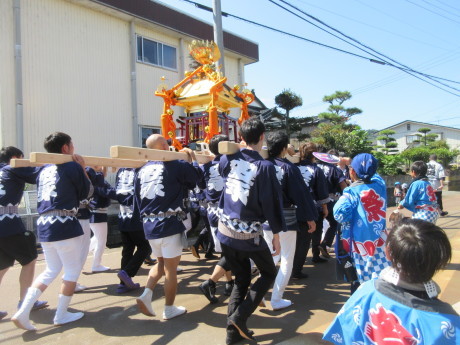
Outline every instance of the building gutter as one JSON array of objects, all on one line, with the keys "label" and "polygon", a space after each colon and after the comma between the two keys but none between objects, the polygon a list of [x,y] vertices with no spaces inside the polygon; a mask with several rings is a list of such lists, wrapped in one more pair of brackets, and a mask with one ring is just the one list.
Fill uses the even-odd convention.
[{"label": "building gutter", "polygon": [[130,34],[130,70],[131,92],[131,107],[132,129],[132,146],[141,146],[142,144],[140,141],[140,132],[138,120],[137,94],[137,85],[136,62],[136,58],[137,48],[136,50],[137,42],[136,37],[134,20],[131,20],[130,23],[129,36]]},{"label": "building gutter", "polygon": [[13,15],[14,37],[14,50],[15,58],[14,62],[15,76],[15,104],[16,126],[16,147],[22,150],[24,149],[24,137],[23,105],[23,94],[22,71],[22,55],[21,32],[20,0],[14,0],[13,5]]}]

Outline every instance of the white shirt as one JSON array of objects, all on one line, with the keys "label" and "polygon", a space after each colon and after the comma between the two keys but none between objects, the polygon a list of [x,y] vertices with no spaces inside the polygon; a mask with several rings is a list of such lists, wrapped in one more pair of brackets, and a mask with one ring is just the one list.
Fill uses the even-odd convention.
[{"label": "white shirt", "polygon": [[444,170],[443,166],[439,163],[433,160],[431,160],[427,165],[427,176],[430,183],[435,190],[437,190],[441,185],[441,179],[444,180],[445,176]]}]

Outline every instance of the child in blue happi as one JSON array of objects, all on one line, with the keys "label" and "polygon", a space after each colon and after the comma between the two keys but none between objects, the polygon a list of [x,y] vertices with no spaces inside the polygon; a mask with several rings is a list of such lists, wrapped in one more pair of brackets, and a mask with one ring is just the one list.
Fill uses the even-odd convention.
[{"label": "child in blue happi", "polygon": [[324,334],[323,338],[335,344],[345,345],[350,344],[405,344],[409,345],[422,344],[457,344],[460,330],[460,318],[450,304],[440,301],[437,297],[440,292],[439,286],[431,280],[435,273],[445,267],[451,259],[451,246],[448,238],[442,229],[431,223],[417,219],[404,218],[388,235],[386,253],[393,266],[383,270],[378,278],[364,283],[347,301]]},{"label": "child in blue happi", "polygon": [[422,161],[415,161],[411,167],[410,175],[414,178],[403,200],[399,204],[398,209],[408,208],[407,209],[413,212],[412,218],[425,220],[435,224],[439,216],[439,209],[435,192],[426,175],[427,171],[427,165]]},{"label": "child in blue happi", "polygon": [[350,173],[353,183],[346,188],[334,207],[334,217],[342,225],[341,245],[350,255],[356,270],[358,281],[352,282],[352,293],[359,284],[371,279],[374,274],[378,274],[390,264],[385,255],[385,241],[387,236],[386,227],[386,186],[384,180],[376,173],[377,167],[377,160],[370,154],[364,153],[356,156],[352,161],[350,168]]},{"label": "child in blue happi", "polygon": [[395,202],[397,206],[400,202],[402,197],[402,190],[401,183],[399,182],[395,182],[394,192]]}]

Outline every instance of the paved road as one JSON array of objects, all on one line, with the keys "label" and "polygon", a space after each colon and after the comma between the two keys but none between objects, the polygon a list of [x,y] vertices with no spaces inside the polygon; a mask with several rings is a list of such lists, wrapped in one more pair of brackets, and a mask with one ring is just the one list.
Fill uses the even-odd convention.
[{"label": "paved road", "polygon": [[[75,295],[72,301],[71,307],[85,312],[85,317],[77,322],[59,327],[53,327],[52,322],[56,306],[59,285],[56,280],[40,298],[49,301],[49,309],[33,312],[31,318],[38,328],[38,332],[24,332],[14,327],[9,318],[15,311],[18,298],[18,279],[20,267],[16,265],[6,275],[0,287],[0,309],[9,311],[9,316],[0,323],[0,343],[11,344],[44,344],[51,345],[96,344],[100,345],[111,344],[224,344],[226,300],[222,295],[219,304],[209,305],[196,286],[207,277],[216,261],[198,261],[188,252],[184,252],[182,263],[183,272],[179,276],[179,291],[176,304],[185,306],[188,310],[188,315],[164,322],[161,318],[164,303],[162,287],[158,285],[154,293],[154,309],[160,317],[150,318],[139,313],[135,305],[135,298],[141,291],[118,296],[115,291],[117,283],[116,272],[119,266],[121,248],[107,249],[102,263],[115,269],[111,271],[97,274],[83,273],[79,282],[89,287],[87,291]],[[311,276],[304,281],[294,283],[288,286],[285,296],[293,301],[294,305],[286,310],[274,312],[269,309],[258,309],[248,322],[248,326],[255,331],[260,344],[321,344],[320,338],[322,333],[349,296],[349,285],[335,280],[334,259],[327,263],[313,266],[309,256],[304,270]],[[449,211],[449,215],[440,219],[437,223],[446,230],[454,248],[454,256],[451,264],[435,278],[443,290],[441,299],[453,304],[460,301],[460,234],[460,192],[446,192],[445,197],[445,209]],[[145,283],[148,267],[143,267],[135,281],[141,284]],[[42,259],[37,265],[37,274],[44,270],[44,263]],[[223,293],[224,283],[219,283],[218,292]]]}]

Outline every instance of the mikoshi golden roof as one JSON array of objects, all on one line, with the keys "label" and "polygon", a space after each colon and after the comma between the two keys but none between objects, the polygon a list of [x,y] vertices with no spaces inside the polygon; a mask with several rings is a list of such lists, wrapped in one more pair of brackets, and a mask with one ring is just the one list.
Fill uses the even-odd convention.
[{"label": "mikoshi golden roof", "polygon": [[[207,111],[213,95],[211,90],[215,85],[214,81],[207,79],[203,79],[199,80],[195,79],[191,79],[181,88],[175,92],[176,97],[176,105],[184,107],[188,113]],[[217,98],[215,104],[219,112],[226,112],[233,108],[238,107],[242,104],[242,99],[236,95],[236,93],[226,84],[224,84],[220,91],[216,93]]]}]

